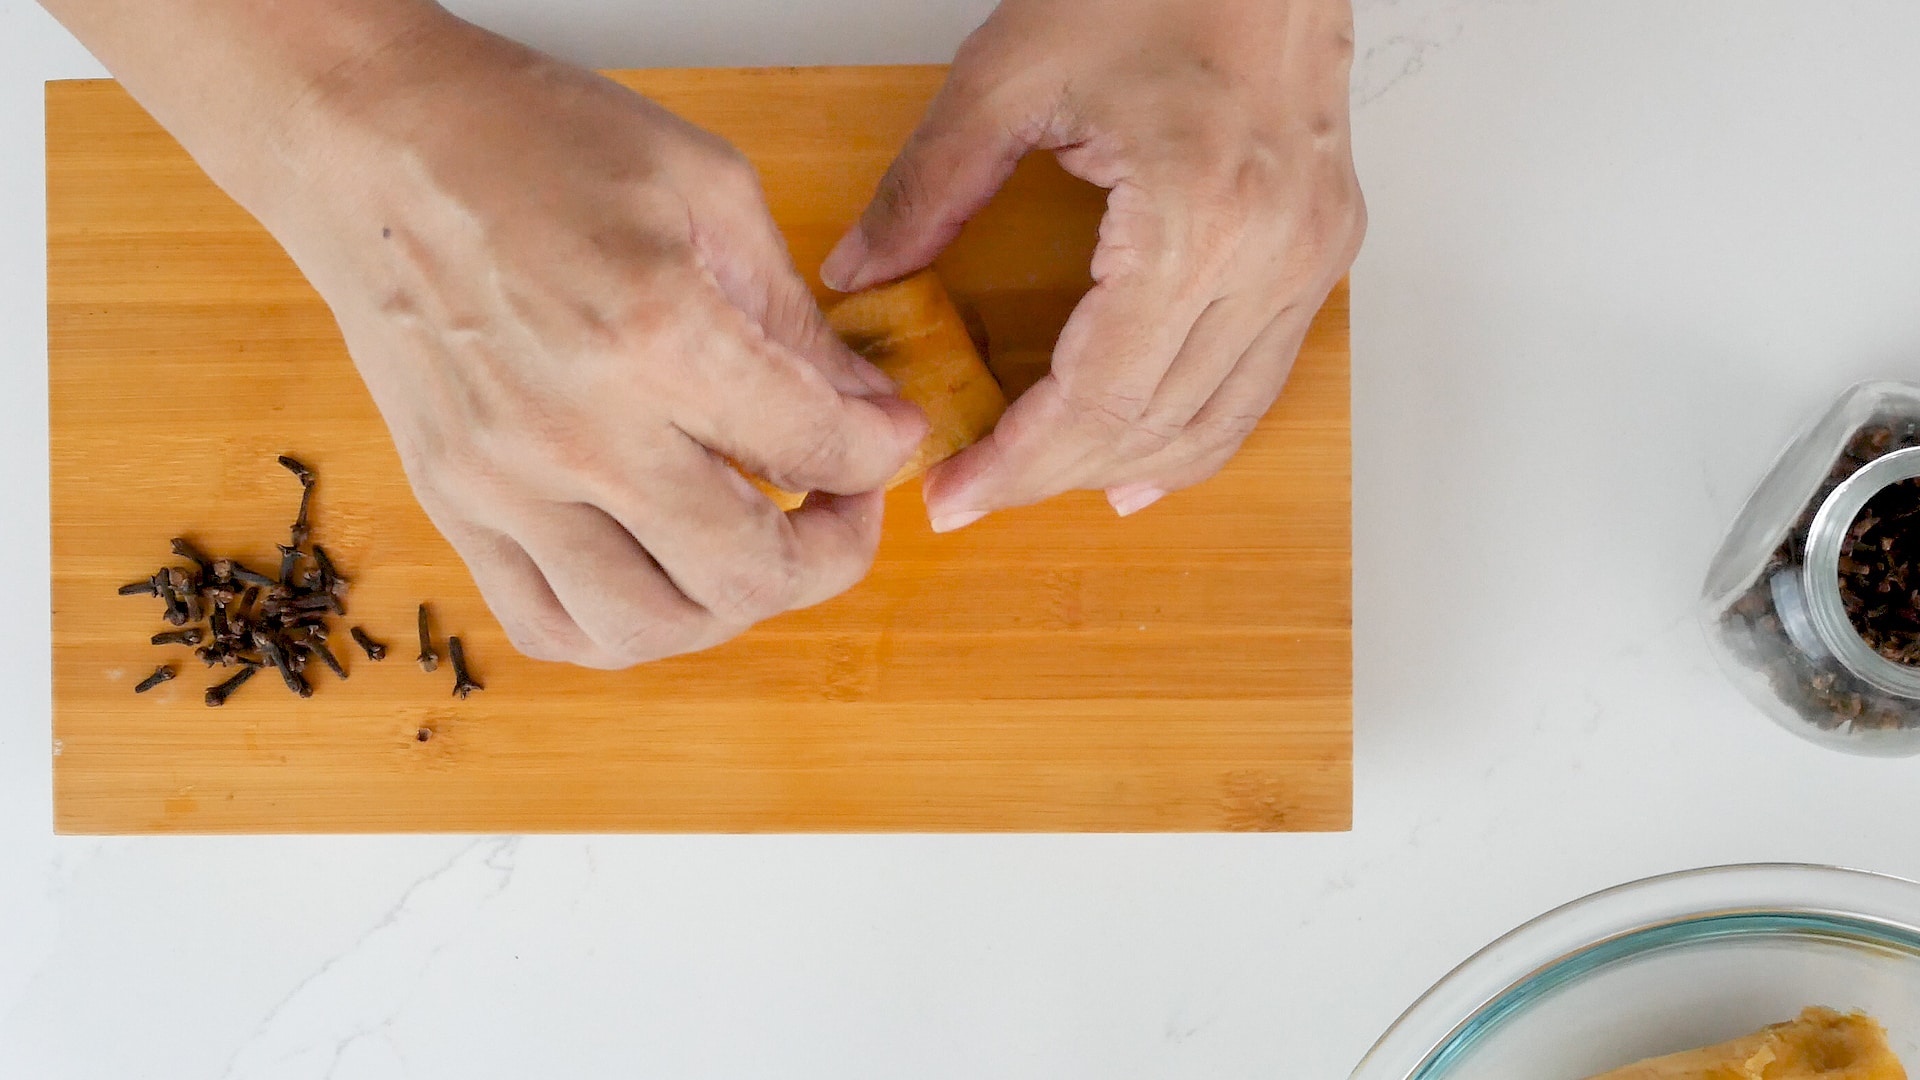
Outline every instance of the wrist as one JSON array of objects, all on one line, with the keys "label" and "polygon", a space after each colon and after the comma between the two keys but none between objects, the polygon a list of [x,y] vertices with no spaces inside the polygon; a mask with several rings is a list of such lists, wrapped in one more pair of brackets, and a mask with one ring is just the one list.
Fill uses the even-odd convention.
[{"label": "wrist", "polygon": [[433,77],[426,71],[435,55],[448,51],[447,41],[473,29],[431,2],[348,2],[328,4],[330,14],[313,39],[295,41],[287,31],[274,46],[259,51],[250,62],[259,99],[251,114],[228,134],[210,140],[207,155],[190,146],[205,167],[237,200],[270,224],[290,207],[310,203],[329,185],[374,166],[376,156],[356,149],[366,141],[358,136],[384,108],[395,108],[403,88]]}]

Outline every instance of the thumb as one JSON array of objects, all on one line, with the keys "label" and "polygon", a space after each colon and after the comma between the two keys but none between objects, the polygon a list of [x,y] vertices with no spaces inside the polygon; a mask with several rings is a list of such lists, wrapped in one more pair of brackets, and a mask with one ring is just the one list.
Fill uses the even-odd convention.
[{"label": "thumb", "polygon": [[966,223],[999,189],[1036,140],[1022,133],[1029,126],[992,105],[980,79],[957,80],[950,76],[919,125],[884,175],[859,222],[838,243],[820,268],[822,282],[838,291],[851,292],[916,271],[929,265]]}]

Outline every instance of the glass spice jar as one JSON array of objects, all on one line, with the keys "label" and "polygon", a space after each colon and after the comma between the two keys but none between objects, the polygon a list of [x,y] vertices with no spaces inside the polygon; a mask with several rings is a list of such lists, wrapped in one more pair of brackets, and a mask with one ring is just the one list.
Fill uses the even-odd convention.
[{"label": "glass spice jar", "polygon": [[1797,734],[1829,747],[1868,756],[1920,755],[1920,385],[1876,381],[1853,386],[1787,448],[1745,504],[1710,568],[1703,591],[1701,617],[1710,643],[1732,680],[1770,717]]}]

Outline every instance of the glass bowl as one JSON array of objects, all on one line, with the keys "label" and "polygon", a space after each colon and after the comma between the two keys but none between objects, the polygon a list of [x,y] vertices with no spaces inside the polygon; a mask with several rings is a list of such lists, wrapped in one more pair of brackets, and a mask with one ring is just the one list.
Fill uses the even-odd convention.
[{"label": "glass bowl", "polygon": [[1351,1080],[1579,1080],[1649,1057],[1721,1042],[1794,1017],[1809,1004],[1868,1012],[1887,1026],[1893,1050],[1920,1077],[1920,883],[1840,868],[1787,864],[1758,864],[1709,868],[1650,878],[1597,893],[1547,913],[1493,942],[1442,979],[1393,1024],[1351,1074]]}]

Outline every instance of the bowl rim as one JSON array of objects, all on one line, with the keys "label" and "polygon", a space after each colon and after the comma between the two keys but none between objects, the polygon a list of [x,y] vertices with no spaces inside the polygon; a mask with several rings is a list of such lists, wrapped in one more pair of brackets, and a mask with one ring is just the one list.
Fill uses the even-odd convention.
[{"label": "bowl rim", "polygon": [[1349,1080],[1416,1080],[1494,1009],[1540,977],[1584,955],[1653,930],[1734,917],[1793,916],[1829,919],[1913,941],[1920,940],[1920,882],[1889,874],[1832,865],[1794,862],[1766,862],[1716,865],[1654,875],[1612,886],[1560,905],[1510,930],[1462,961],[1414,1001],[1379,1038],[1350,1074]]}]

